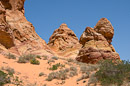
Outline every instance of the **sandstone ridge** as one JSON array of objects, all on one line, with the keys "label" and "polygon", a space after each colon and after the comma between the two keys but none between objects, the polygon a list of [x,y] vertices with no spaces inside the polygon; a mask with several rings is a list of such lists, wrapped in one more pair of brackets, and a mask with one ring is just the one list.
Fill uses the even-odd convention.
[{"label": "sandstone ridge", "polygon": [[11,52],[15,54],[19,55],[27,53],[33,53],[37,54],[48,53],[47,51],[51,52],[51,51],[43,39],[40,38],[35,31],[35,30],[32,24],[26,20],[25,16],[24,15],[24,1],[26,0],[0,0],[0,52],[2,53],[6,51],[7,52]]}]

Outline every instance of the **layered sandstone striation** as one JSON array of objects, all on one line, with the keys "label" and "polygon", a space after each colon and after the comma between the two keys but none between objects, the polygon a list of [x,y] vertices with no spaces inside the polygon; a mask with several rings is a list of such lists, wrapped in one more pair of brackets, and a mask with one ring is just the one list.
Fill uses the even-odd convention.
[{"label": "layered sandstone striation", "polygon": [[77,37],[74,32],[70,29],[68,27],[64,22],[63,24],[61,24],[59,28],[55,30],[49,40],[49,43],[48,44],[51,49],[58,53],[62,55],[65,55],[65,53],[70,52],[70,53],[76,50],[80,50],[79,49],[81,46],[79,42]]},{"label": "layered sandstone striation", "polygon": [[105,18],[101,18],[103,19],[100,19],[94,28],[94,29],[90,27],[87,27],[83,33],[80,38],[80,41],[78,41],[82,44],[82,48],[79,51],[79,53],[76,59],[79,61],[87,63],[95,63],[102,59],[120,59],[118,52],[117,54],[111,43],[112,41],[113,36],[114,34],[114,30],[111,23]]},{"label": "layered sandstone striation", "polygon": [[31,53],[35,53],[39,54],[47,52],[51,52],[51,51],[45,42],[45,41],[40,38],[35,31],[35,30],[32,24],[26,20],[25,16],[24,15],[24,1],[26,0],[0,0],[0,50],[7,50],[8,48],[8,51],[13,52],[17,54]]}]

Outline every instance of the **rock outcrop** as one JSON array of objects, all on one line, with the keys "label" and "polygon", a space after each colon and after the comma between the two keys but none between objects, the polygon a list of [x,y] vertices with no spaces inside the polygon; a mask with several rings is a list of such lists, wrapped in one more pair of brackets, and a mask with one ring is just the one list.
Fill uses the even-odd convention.
[{"label": "rock outcrop", "polygon": [[48,42],[49,47],[60,55],[61,53],[62,56],[67,54],[64,54],[68,52],[71,53],[76,50],[76,52],[78,51],[81,46],[79,42],[77,37],[74,32],[70,29],[68,27],[64,22],[63,24],[61,24],[59,28],[55,30],[49,40],[49,44]]},{"label": "rock outcrop", "polygon": [[26,0],[0,0],[0,50],[4,50],[8,49],[9,52],[12,52],[20,55],[26,53],[35,53],[40,54],[44,52],[51,52],[51,51],[45,42],[45,41],[40,38],[35,31],[35,30],[32,24],[26,20],[25,16],[24,15],[24,1]]},{"label": "rock outcrop", "polygon": [[102,59],[120,59],[119,54],[115,52],[115,50],[112,45],[111,42],[114,34],[114,30],[111,24],[106,18],[102,18],[102,19],[98,21],[98,22],[94,28],[94,29],[90,27],[87,27],[83,33],[80,38],[80,41],[78,41],[82,44],[82,48],[81,48],[77,57],[76,60],[87,63],[95,63]]}]

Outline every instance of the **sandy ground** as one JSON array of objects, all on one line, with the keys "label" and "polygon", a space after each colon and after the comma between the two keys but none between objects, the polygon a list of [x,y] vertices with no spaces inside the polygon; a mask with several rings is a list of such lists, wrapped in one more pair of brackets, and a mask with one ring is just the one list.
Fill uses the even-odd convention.
[{"label": "sandy ground", "polygon": [[[87,86],[88,80],[89,79],[78,81],[80,82],[75,81],[82,75],[80,74],[79,74],[73,77],[71,77],[65,80],[57,80],[55,79],[51,81],[46,81],[47,75],[52,72],[54,71],[50,70],[49,69],[52,65],[53,64],[60,63],[66,65],[64,66],[69,68],[69,65],[65,64],[66,62],[66,61],[61,59],[57,60],[53,63],[52,64],[48,64],[48,60],[43,60],[37,59],[40,61],[40,65],[35,65],[28,63],[17,63],[17,58],[16,60],[10,59],[5,58],[3,55],[0,55],[0,67],[9,67],[14,69],[15,70],[15,74],[14,75],[19,77],[19,81],[20,80],[25,84],[22,86]],[[42,72],[46,75],[39,77],[39,73],[41,73]],[[10,85],[4,85],[7,86],[16,86],[14,85],[8,84]],[[71,65],[73,65],[72,63]],[[83,82],[84,81],[86,82]]]}]

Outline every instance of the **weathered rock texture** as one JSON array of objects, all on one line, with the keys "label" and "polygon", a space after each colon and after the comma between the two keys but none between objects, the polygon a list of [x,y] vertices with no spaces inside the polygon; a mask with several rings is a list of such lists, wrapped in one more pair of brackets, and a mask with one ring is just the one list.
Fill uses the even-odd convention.
[{"label": "weathered rock texture", "polygon": [[4,50],[8,50],[7,49],[11,52],[13,52],[17,54],[31,53],[35,53],[39,54],[44,52],[48,53],[45,51],[51,52],[44,40],[41,39],[36,33],[32,24],[26,20],[25,16],[24,15],[24,1],[26,0],[0,0],[0,51]]},{"label": "weathered rock texture", "polygon": [[71,29],[69,29],[67,25],[63,23],[64,24],[61,24],[59,28],[55,30],[49,40],[49,44],[48,42],[49,47],[55,51],[56,52],[60,54],[61,52],[61,55],[65,55],[65,53],[70,52],[71,53],[76,50],[80,50],[79,49],[81,46],[76,35],[75,34]]},{"label": "weathered rock texture", "polygon": [[114,33],[114,30],[111,24],[106,18],[102,18],[102,19],[98,21],[98,22],[94,28],[94,29],[90,27],[87,27],[83,33],[80,38],[80,43],[83,45],[79,52],[79,53],[76,59],[79,61],[87,63],[95,63],[102,59],[120,59],[119,54],[115,52],[115,50],[112,45],[113,44],[111,44]]}]

